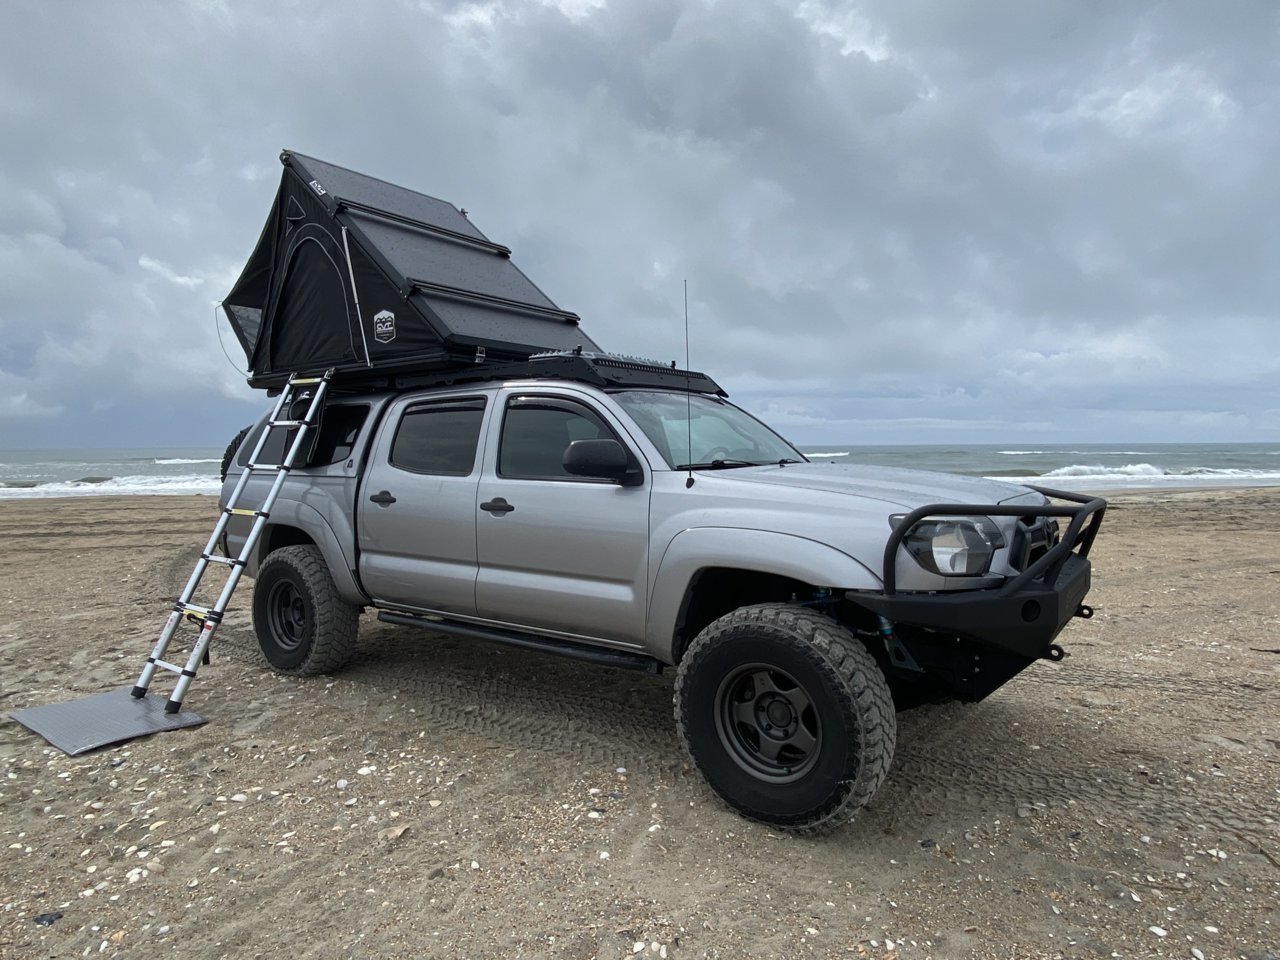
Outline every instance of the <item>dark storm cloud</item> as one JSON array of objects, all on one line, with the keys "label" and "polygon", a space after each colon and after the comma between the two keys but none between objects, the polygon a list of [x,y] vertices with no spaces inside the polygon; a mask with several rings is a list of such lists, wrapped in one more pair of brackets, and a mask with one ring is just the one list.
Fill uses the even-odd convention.
[{"label": "dark storm cloud", "polygon": [[255,400],[220,354],[212,313],[255,242],[278,178],[277,151],[287,146],[438,195],[468,208],[480,229],[514,248],[517,264],[611,350],[683,358],[682,283],[689,280],[693,359],[797,439],[1270,439],[1280,433],[1275,315],[1280,191],[1267,163],[1280,146],[1280,15],[1271,5],[918,3],[508,2],[351,5],[217,3],[7,4],[0,41],[0,419],[1,443],[126,441],[118,421],[151,410],[138,427],[171,441],[189,419],[211,444],[251,414]]}]

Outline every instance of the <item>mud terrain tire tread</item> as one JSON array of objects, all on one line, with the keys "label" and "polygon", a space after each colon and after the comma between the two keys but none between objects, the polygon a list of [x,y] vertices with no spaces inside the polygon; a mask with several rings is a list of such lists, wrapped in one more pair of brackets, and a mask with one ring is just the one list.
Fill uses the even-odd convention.
[{"label": "mud terrain tire tread", "polygon": [[[312,676],[335,672],[349,660],[356,646],[359,621],[359,609],[341,598],[318,546],[308,544],[284,547],[271,552],[258,570],[253,597],[253,621],[262,653],[274,669],[282,673],[298,676]],[[305,637],[294,655],[281,660],[282,650],[274,660],[266,649],[271,640],[267,606],[273,585],[283,578],[290,578],[307,609]]]},{"label": "mud terrain tire tread", "polygon": [[[675,683],[674,708],[679,736],[689,760],[723,801],[746,817],[796,834],[828,832],[847,822],[870,801],[887,776],[896,744],[896,714],[888,684],[870,652],[844,627],[829,616],[789,604],[773,603],[739,608],[713,622],[696,637],[679,666]],[[844,760],[844,773],[828,796],[812,808],[797,814],[780,814],[760,809],[727,792],[710,777],[698,753],[709,749],[705,741],[717,736],[713,727],[708,734],[706,709],[695,714],[689,695],[692,678],[705,669],[709,657],[724,644],[752,636],[766,638],[785,657],[798,656],[815,668],[835,700],[833,706],[844,721],[852,747]],[[709,748],[724,750],[717,742]]]}]

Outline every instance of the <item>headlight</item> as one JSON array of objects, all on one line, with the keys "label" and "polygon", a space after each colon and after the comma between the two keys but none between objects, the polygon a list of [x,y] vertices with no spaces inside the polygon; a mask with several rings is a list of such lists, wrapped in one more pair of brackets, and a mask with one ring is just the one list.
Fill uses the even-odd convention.
[{"label": "headlight", "polygon": [[[926,570],[944,576],[978,576],[986,573],[996,550],[1007,545],[998,527],[989,517],[957,517],[951,518],[924,519],[916,523],[903,540],[903,544],[918,563]],[[901,523],[905,515],[890,516],[890,524],[894,527]]]}]

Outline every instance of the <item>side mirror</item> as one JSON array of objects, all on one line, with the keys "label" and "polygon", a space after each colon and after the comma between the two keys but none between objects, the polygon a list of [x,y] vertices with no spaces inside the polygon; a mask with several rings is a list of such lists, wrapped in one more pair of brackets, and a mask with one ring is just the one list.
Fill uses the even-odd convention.
[{"label": "side mirror", "polygon": [[615,439],[572,440],[564,452],[562,463],[564,470],[571,475],[597,479],[613,480],[626,485],[638,484],[642,477],[640,470],[632,466],[631,459],[623,446]]}]

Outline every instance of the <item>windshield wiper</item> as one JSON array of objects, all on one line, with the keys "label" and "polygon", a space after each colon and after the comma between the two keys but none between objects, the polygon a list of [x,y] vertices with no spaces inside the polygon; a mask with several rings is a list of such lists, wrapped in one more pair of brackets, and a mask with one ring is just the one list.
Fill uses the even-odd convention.
[{"label": "windshield wiper", "polygon": [[728,458],[724,458],[698,463],[678,465],[675,470],[684,470],[725,469],[746,466],[760,466],[762,462]]}]

